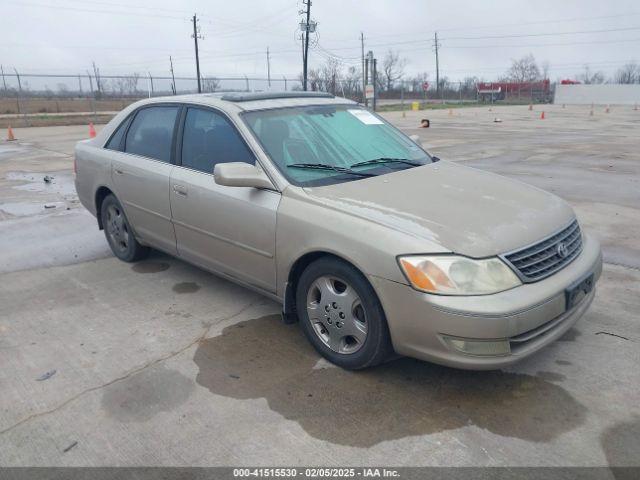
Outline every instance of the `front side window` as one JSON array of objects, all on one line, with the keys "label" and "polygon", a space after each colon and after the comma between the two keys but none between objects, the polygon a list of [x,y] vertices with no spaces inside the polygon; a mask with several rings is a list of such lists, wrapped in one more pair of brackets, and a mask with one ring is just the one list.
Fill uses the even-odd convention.
[{"label": "front side window", "polygon": [[125,152],[139,155],[166,162],[170,162],[173,133],[179,108],[178,106],[154,106],[141,109],[136,115],[127,133],[125,145]]},{"label": "front side window", "polygon": [[359,179],[371,175],[378,175],[431,163],[431,157],[415,143],[379,117],[364,109],[354,105],[329,105],[274,109],[243,113],[242,117],[272,160],[290,182],[299,186],[311,186],[324,185]]},{"label": "front side window", "polygon": [[206,173],[213,173],[214,168],[217,163],[240,162],[255,164],[255,158],[239,134],[230,122],[222,115],[211,110],[196,108],[189,108],[185,119],[181,157],[183,166]]}]

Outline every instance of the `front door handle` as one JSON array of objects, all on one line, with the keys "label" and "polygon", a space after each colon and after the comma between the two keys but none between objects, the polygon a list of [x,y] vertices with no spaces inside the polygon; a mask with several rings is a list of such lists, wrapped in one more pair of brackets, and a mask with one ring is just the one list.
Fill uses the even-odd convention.
[{"label": "front door handle", "polygon": [[116,169],[114,170],[116,174],[121,175],[125,172],[124,171],[119,169]]},{"label": "front door handle", "polygon": [[174,184],[173,186],[173,190],[177,195],[186,196],[187,196],[187,189],[185,186],[177,184]]}]

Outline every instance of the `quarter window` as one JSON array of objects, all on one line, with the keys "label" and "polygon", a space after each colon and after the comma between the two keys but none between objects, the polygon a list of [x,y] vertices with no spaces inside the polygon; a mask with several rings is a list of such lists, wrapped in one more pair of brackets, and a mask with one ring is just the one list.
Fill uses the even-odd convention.
[{"label": "quarter window", "polygon": [[120,125],[107,143],[106,148],[112,150],[116,150],[120,151],[121,149],[122,141],[128,125],[129,125],[131,119],[130,117],[123,121]]},{"label": "quarter window", "polygon": [[241,162],[255,164],[255,158],[233,125],[222,115],[210,110],[195,108],[188,108],[184,128],[181,157],[183,166],[207,173],[213,173],[216,163]]},{"label": "quarter window", "polygon": [[140,110],[135,117],[127,134],[125,146],[125,152],[143,156],[166,162],[169,162],[171,158],[171,148],[174,128],[179,107],[175,106],[156,106],[154,107],[147,107]]}]

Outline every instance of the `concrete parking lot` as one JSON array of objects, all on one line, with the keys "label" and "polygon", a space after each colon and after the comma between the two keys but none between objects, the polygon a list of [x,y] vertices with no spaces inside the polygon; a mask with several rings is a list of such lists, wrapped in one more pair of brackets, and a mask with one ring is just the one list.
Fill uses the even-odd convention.
[{"label": "concrete parking lot", "polygon": [[[572,203],[584,228],[594,233],[603,244],[605,267],[592,308],[561,340],[507,371],[465,372],[402,358],[363,372],[345,372],[321,360],[304,339],[297,325],[282,325],[277,304],[183,262],[158,253],[135,266],[114,260],[93,218],[77,202],[72,183],[73,144],[87,135],[87,126],[14,129],[18,141],[0,145],[0,466],[289,465],[640,466],[640,112],[628,107],[597,108],[592,117],[588,107],[543,106],[530,111],[525,106],[386,113],[386,117],[409,134],[419,134],[433,155],[499,173],[553,192]],[[430,129],[417,128],[421,117],[431,119]]]}]

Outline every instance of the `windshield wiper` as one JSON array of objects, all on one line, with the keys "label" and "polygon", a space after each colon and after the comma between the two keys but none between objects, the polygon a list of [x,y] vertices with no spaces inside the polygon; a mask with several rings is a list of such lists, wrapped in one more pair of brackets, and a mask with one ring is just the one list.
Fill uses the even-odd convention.
[{"label": "windshield wiper", "polygon": [[345,167],[341,167],[333,165],[320,163],[297,163],[293,164],[287,165],[288,168],[300,168],[307,169],[328,170],[332,170],[337,172],[365,177],[377,176],[377,174],[368,173],[364,172],[357,172]]},{"label": "windshield wiper", "polygon": [[360,162],[350,165],[350,169],[351,168],[368,165],[384,164],[391,163],[401,163],[413,166],[423,166],[423,163],[417,162],[408,159],[398,158],[382,157],[380,158]]}]

